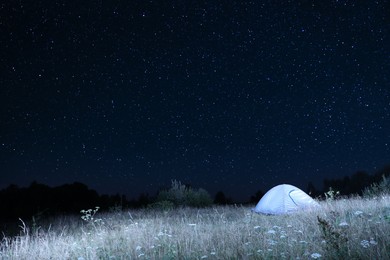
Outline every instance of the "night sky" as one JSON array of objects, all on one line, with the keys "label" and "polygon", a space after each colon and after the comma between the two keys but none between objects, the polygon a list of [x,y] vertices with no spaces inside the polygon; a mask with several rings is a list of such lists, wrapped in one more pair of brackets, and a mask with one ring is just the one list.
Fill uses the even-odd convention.
[{"label": "night sky", "polygon": [[100,0],[70,1],[9,1],[0,3],[0,189],[13,183],[24,187],[35,181],[53,186],[79,181],[102,194],[126,194],[130,199],[145,191],[152,195],[160,188],[169,186],[172,178],[208,190],[212,195],[219,190],[236,199],[247,199],[259,190],[266,191],[276,184],[289,183],[305,190],[310,180],[320,190],[324,178],[341,178],[361,170],[372,173],[390,163],[390,1],[228,1],[104,1]]}]

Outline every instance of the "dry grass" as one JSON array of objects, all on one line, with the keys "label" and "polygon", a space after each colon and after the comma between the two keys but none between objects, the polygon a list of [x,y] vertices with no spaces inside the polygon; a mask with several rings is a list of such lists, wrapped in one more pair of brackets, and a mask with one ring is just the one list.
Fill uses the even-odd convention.
[{"label": "dry grass", "polygon": [[322,202],[321,209],[284,216],[265,216],[252,213],[249,207],[217,207],[205,209],[196,209],[184,208],[167,211],[151,210],[140,210],[102,214],[96,213],[93,221],[86,222],[79,217],[58,220],[50,229],[40,229],[31,234],[26,227],[19,236],[12,238],[3,237],[0,247],[0,259],[175,259],[308,259],[313,258],[332,259],[390,259],[390,197],[382,197],[375,199],[367,200],[359,198]]}]

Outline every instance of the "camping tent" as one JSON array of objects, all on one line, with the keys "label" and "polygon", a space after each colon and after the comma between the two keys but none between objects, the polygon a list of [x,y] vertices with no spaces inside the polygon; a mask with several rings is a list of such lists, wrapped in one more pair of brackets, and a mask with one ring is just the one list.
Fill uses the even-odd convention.
[{"label": "camping tent", "polygon": [[253,210],[254,212],[259,213],[277,215],[282,214],[286,214],[297,211],[303,209],[310,208],[320,205],[307,194],[298,188],[292,185],[286,184],[281,184],[270,189],[261,199]]}]

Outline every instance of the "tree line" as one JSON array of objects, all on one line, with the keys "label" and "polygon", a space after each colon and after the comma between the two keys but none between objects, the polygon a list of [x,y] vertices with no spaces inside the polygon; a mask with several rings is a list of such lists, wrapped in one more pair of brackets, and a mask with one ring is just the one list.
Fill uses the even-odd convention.
[{"label": "tree line", "polygon": [[[181,184],[175,188],[164,190],[154,197],[147,194],[141,194],[136,200],[129,200],[123,195],[118,194],[114,195],[100,195],[95,191],[89,188],[84,184],[77,182],[56,187],[50,187],[44,184],[33,182],[29,187],[21,188],[15,185],[11,185],[0,191],[0,222],[14,221],[20,219],[28,219],[34,216],[38,216],[45,217],[72,213],[79,214],[80,210],[93,208],[98,205],[102,211],[107,211],[114,208],[137,208],[146,207],[156,202],[162,202],[165,195],[165,201],[174,194],[175,198],[182,197],[181,193],[186,195],[189,201],[195,205],[203,205],[205,201],[211,201],[207,197],[206,191],[202,189],[196,190],[189,187],[185,188]],[[360,170],[351,176],[347,176],[337,179],[323,179],[323,190],[316,189],[312,183],[309,183],[305,191],[313,197],[320,198],[331,188],[339,192],[341,196],[346,196],[354,194],[358,195],[362,195],[365,189],[370,186],[381,181],[383,177],[390,177],[390,164],[373,174],[369,174]],[[218,191],[211,203],[224,205],[234,203],[233,199],[226,196],[222,191]],[[259,190],[248,199],[248,203],[257,203],[265,193]],[[174,205],[178,201],[172,200]]]},{"label": "tree line", "polygon": [[364,171],[358,171],[352,175],[343,177],[342,178],[326,179],[323,180],[323,189],[318,191],[310,181],[306,192],[313,197],[324,197],[324,194],[331,189],[339,192],[340,196],[344,196],[357,195],[362,196],[366,190],[370,188],[373,185],[381,183],[383,180],[390,177],[390,164],[376,171],[374,174],[370,174]]}]

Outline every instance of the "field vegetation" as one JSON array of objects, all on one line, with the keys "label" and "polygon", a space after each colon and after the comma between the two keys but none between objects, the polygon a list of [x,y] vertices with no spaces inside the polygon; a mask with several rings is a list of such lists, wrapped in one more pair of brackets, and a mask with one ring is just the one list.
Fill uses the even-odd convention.
[{"label": "field vegetation", "polygon": [[251,209],[255,205],[237,205],[219,206],[213,205],[208,193],[202,189],[193,189],[173,180],[171,188],[161,191],[156,201],[143,209],[124,209],[115,206],[108,212],[101,212],[99,207],[81,210],[78,215],[68,215],[51,219],[34,218],[27,224],[20,218],[19,232],[16,236],[3,235],[0,245],[0,259],[75,259],[79,260],[96,259],[390,259],[390,189],[388,180],[384,176],[382,181],[372,185],[364,190],[363,196],[341,197],[338,191],[331,189],[325,193],[325,199],[319,201],[320,207],[287,215],[270,216],[253,213]]},{"label": "field vegetation", "polygon": [[275,216],[259,215],[251,212],[251,206],[215,206],[204,208],[176,207],[160,208],[153,207],[137,210],[126,210],[114,209],[108,213],[100,213],[98,208],[84,210],[77,216],[68,216],[52,220],[48,223],[39,223],[27,226],[20,220],[20,234],[14,237],[3,237],[0,246],[0,259],[75,259],[79,260],[90,259],[284,259],[390,259],[390,198],[385,195],[375,197],[339,199],[331,198],[321,202],[321,207],[317,209],[288,215]]}]

